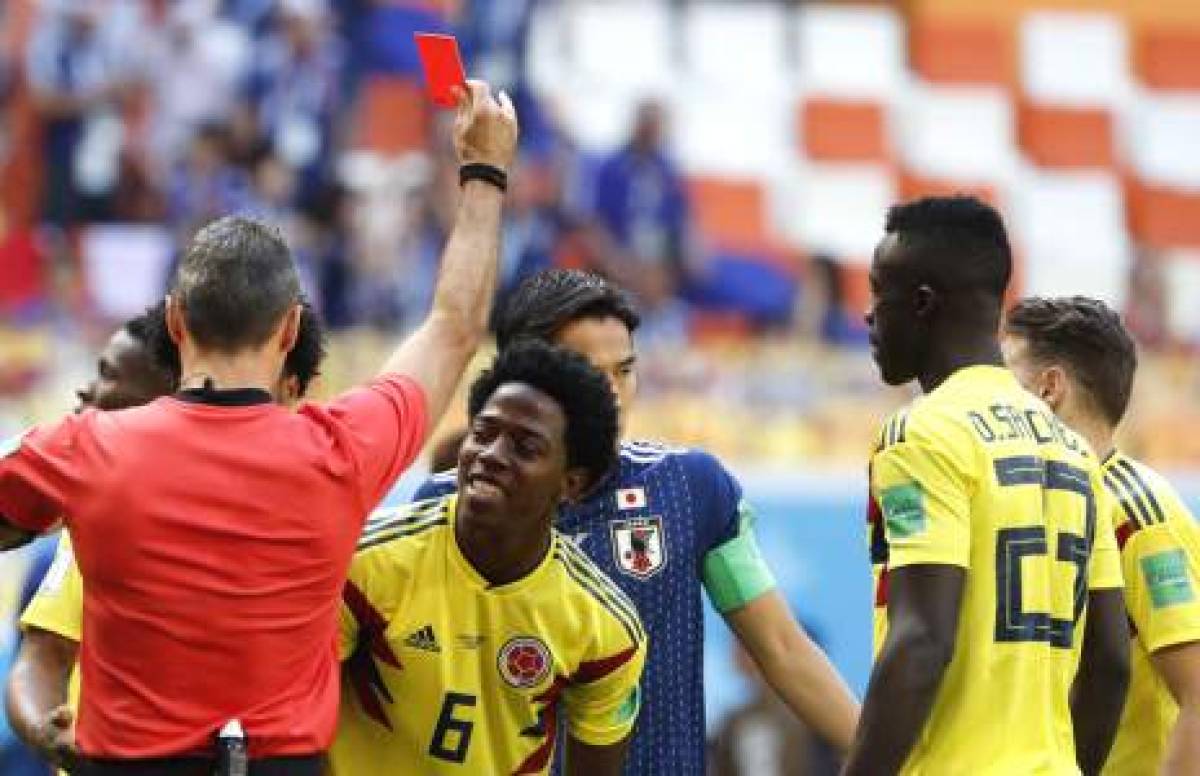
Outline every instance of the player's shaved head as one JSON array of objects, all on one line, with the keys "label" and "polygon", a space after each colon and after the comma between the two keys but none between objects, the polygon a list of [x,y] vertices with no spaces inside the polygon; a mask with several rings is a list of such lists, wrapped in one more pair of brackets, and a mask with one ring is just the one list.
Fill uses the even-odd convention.
[{"label": "player's shaved head", "polygon": [[188,332],[199,346],[226,353],[264,344],[280,324],[284,316],[300,299],[299,279],[289,250],[279,230],[255,219],[233,216],[214,221],[199,231],[189,245],[179,265],[171,296],[180,305]]},{"label": "player's shaved head", "polygon": [[998,212],[989,205],[973,197],[957,196],[953,197],[929,197],[894,206],[887,213],[885,233],[894,237],[897,249],[909,259],[905,264],[915,282],[929,283],[942,292],[976,292],[1000,300],[1006,291],[1012,272],[1011,250],[1003,222]]},{"label": "player's shaved head", "polygon": [[932,371],[966,351],[994,350],[1003,298],[1012,273],[1011,249],[1002,219],[996,209],[973,197],[927,197],[890,208],[886,218],[885,234],[875,250],[870,275],[872,306],[867,316],[873,353],[886,383],[899,385],[917,377],[928,382]]}]

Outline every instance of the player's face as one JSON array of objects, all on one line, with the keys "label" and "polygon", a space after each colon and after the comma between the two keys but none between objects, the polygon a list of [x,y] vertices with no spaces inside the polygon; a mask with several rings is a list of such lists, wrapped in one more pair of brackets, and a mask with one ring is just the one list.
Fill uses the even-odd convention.
[{"label": "player's face", "polygon": [[917,376],[921,347],[921,323],[915,312],[914,285],[907,277],[904,255],[894,235],[889,234],[877,245],[870,272],[871,307],[863,318],[868,326],[872,357],[878,367],[883,381],[890,385],[903,385]]},{"label": "player's face", "polygon": [[566,419],[559,405],[547,395],[525,384],[509,383],[500,387],[472,420],[458,459],[458,485],[463,512],[474,520],[499,521],[508,529],[536,531],[547,517],[552,517],[560,502],[574,490],[577,473],[568,469],[565,442]]},{"label": "player's face", "polygon": [[80,403],[79,410],[91,407],[103,410],[115,410],[142,405],[174,390],[164,372],[157,367],[152,357],[143,346],[122,329],[113,335],[99,357],[97,364],[97,374],[87,385],[75,391]]},{"label": "player's face", "polygon": [[636,355],[632,334],[623,321],[615,317],[580,318],[564,326],[555,339],[555,343],[581,354],[597,369],[607,377],[617,400],[620,428],[623,433],[628,410],[634,400],[637,389]]}]

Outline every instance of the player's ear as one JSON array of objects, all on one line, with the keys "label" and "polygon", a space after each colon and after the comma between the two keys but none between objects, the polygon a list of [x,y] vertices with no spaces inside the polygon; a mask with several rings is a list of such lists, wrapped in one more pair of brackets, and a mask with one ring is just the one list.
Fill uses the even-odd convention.
[{"label": "player's ear", "polygon": [[940,301],[937,293],[930,285],[922,283],[916,286],[914,293],[914,311],[917,317],[921,319],[928,319],[936,309]]},{"label": "player's ear", "polygon": [[563,500],[569,503],[573,503],[579,501],[590,483],[591,477],[588,471],[582,467],[573,467],[567,469],[564,474],[562,496]]},{"label": "player's ear", "polygon": [[1065,371],[1061,366],[1053,365],[1042,370],[1038,383],[1037,392],[1039,396],[1053,411],[1057,412],[1064,402],[1070,389],[1068,377]]}]

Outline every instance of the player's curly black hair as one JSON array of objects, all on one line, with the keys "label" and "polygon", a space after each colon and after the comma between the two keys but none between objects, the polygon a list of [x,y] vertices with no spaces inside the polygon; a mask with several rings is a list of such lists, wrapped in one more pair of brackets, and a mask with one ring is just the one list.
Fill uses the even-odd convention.
[{"label": "player's curly black hair", "polygon": [[126,321],[122,328],[143,350],[147,357],[149,365],[160,374],[167,390],[175,390],[180,378],[178,360],[173,364],[166,362],[160,357],[158,339],[160,330],[165,334],[164,309],[166,304],[161,302],[158,305],[148,308],[141,314]]},{"label": "player's curly black hair", "polygon": [[565,443],[569,467],[583,467],[593,479],[606,473],[616,463],[618,426],[616,402],[608,380],[583,357],[572,351],[536,340],[521,340],[499,352],[489,369],[483,372],[471,386],[468,405],[469,417],[474,418],[503,384],[522,383],[547,395],[559,405],[566,419]]},{"label": "player's curly black hair", "polygon": [[568,324],[578,319],[614,317],[623,322],[632,335],[640,323],[640,318],[626,292],[598,275],[578,270],[551,269],[530,276],[515,290],[496,318],[496,335],[498,347],[504,348],[520,339],[536,339],[549,342]]},{"label": "player's curly black hair", "polygon": [[1118,425],[1127,410],[1137,366],[1136,344],[1116,311],[1102,301],[1082,296],[1056,298],[1034,297],[1020,301],[1007,313],[1003,331],[1026,341],[1031,359],[1043,365],[1058,364],[1082,387],[1111,424]]},{"label": "player's curly black hair", "polygon": [[[301,298],[302,309],[296,343],[286,358],[284,367],[285,375],[297,377],[299,396],[305,395],[313,379],[320,374],[320,365],[324,358],[326,335],[322,321],[310,302]],[[160,366],[170,371],[177,383],[180,377],[181,367],[178,349],[168,333],[165,318],[165,302],[159,302],[144,313],[126,324],[127,331],[146,345]]]},{"label": "player's curly black hair", "polygon": [[994,208],[981,200],[968,196],[928,197],[891,207],[886,216],[885,233],[896,235],[904,248],[919,258],[918,264],[928,277],[920,279],[944,290],[981,290],[999,299],[1006,291],[1012,272],[1011,250],[1003,220]]}]

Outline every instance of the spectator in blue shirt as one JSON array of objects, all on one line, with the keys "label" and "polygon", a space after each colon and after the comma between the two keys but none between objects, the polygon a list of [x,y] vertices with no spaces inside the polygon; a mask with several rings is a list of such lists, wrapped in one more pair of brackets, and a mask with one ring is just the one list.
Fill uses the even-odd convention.
[{"label": "spectator in blue shirt", "polygon": [[331,17],[323,0],[281,0],[278,28],[260,44],[247,89],[247,97],[256,112],[259,130],[286,164],[299,172],[301,193],[317,190],[332,172],[335,121],[341,107],[341,71],[344,53],[340,42],[332,31]]},{"label": "spectator in blue shirt", "polygon": [[45,163],[46,184],[43,217],[48,223],[63,226],[108,216],[117,182],[120,145],[120,120],[117,114],[117,103],[122,89],[119,58],[115,47],[104,33],[96,7],[87,0],[63,0],[60,4],[44,10],[26,51],[26,73],[37,109],[43,121],[43,156]]},{"label": "spectator in blue shirt", "polygon": [[664,149],[665,116],[663,106],[656,101],[648,100],[638,105],[631,138],[627,145],[602,162],[596,174],[593,204],[595,216],[616,247],[604,270],[633,291],[650,308],[656,307],[676,296],[684,284],[689,260],[689,209],[682,174]]}]

